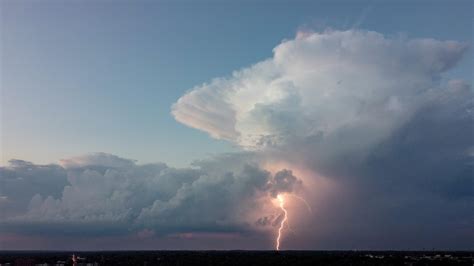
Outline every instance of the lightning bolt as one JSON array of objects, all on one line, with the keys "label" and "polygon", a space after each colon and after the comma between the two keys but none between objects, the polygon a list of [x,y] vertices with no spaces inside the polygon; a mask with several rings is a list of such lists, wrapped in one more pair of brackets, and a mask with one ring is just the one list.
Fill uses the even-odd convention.
[{"label": "lightning bolt", "polygon": [[[286,225],[287,228],[294,233],[294,232],[290,227],[288,219],[288,212],[285,207],[285,199],[282,194],[278,194],[277,197],[278,202],[280,208],[284,214],[284,216],[280,223],[279,229],[278,230],[278,234],[276,240],[276,245],[275,247],[278,252],[280,249],[280,241],[282,237],[282,232]],[[290,194],[286,194],[288,195],[295,198],[299,200],[305,204],[309,212],[312,213],[312,209],[311,207],[305,199],[296,195]]]},{"label": "lightning bolt", "polygon": [[280,223],[280,226],[278,230],[278,235],[276,241],[276,249],[277,251],[280,250],[280,240],[282,235],[282,231],[286,222],[287,222],[288,216],[287,210],[285,209],[284,204],[284,199],[282,195],[278,195],[277,197],[277,201],[278,199],[280,209],[283,211],[284,215],[284,217]]},{"label": "lightning bolt", "polygon": [[308,202],[303,198],[296,195],[291,194],[287,194],[290,196],[300,200],[300,201],[304,203],[306,207],[310,214],[311,212],[312,214],[312,209]]}]

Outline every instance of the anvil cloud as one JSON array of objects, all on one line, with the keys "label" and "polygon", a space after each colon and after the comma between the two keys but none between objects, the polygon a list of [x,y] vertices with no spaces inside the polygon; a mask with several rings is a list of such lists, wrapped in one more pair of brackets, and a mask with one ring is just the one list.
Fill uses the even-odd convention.
[{"label": "anvil cloud", "polygon": [[[208,133],[213,138],[226,140],[242,148],[240,153],[224,154],[195,162],[192,167],[179,169],[170,167],[163,163],[141,165],[131,160],[104,153],[99,153],[61,160],[58,164],[40,165],[18,160],[0,169],[0,207],[3,214],[0,221],[1,230],[26,235],[58,234],[101,236],[134,235],[140,238],[210,234],[246,237],[271,234],[280,212],[270,202],[280,192],[302,192],[315,211],[302,222],[291,220],[296,233],[303,224],[305,233],[285,240],[287,247],[315,249],[390,248],[472,248],[473,168],[474,103],[471,86],[462,80],[447,80],[443,75],[460,61],[468,48],[465,43],[427,39],[412,39],[359,30],[343,31],[299,32],[294,39],[285,40],[273,49],[273,57],[191,89],[172,106],[172,114],[178,122]],[[273,248],[271,238],[266,244],[263,248]],[[299,216],[290,210],[290,219]]]},{"label": "anvil cloud", "polygon": [[468,47],[463,43],[425,39],[388,38],[375,32],[357,31],[328,31],[322,33],[300,32],[295,39],[284,41],[273,49],[274,57],[235,72],[229,77],[217,78],[208,83],[196,87],[179,99],[172,109],[172,113],[177,120],[189,126],[205,131],[215,138],[228,140],[248,149],[263,149],[269,146],[280,146],[303,138],[322,137],[327,142],[339,142],[340,136],[351,130],[354,141],[348,141],[337,148],[346,151],[374,144],[387,136],[408,119],[422,104],[441,91],[440,84],[441,74],[455,65]]}]

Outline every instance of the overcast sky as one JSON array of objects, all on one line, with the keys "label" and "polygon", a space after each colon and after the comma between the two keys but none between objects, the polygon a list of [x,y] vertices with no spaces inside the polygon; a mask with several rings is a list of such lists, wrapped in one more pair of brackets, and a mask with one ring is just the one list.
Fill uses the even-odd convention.
[{"label": "overcast sky", "polygon": [[469,1],[89,1],[6,1],[0,3],[1,93],[0,249],[275,249],[275,234],[283,218],[277,195],[284,196],[289,215],[282,241],[283,249],[473,249],[474,126],[473,77],[473,4]]}]

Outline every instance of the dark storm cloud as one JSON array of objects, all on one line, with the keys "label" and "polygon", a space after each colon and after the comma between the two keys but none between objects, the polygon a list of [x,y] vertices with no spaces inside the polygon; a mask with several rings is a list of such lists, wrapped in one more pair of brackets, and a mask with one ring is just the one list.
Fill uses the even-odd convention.
[{"label": "dark storm cloud", "polygon": [[[15,232],[24,234],[97,236],[98,235],[118,235],[149,230],[155,234],[165,235],[174,233],[203,232],[234,232],[241,233],[254,231],[257,218],[247,215],[256,209],[255,202],[274,193],[291,191],[300,181],[287,170],[283,169],[274,175],[254,164],[247,163],[240,154],[228,154],[195,163],[195,168],[176,169],[161,163],[140,165],[130,160],[103,153],[89,155],[62,160],[60,165],[47,165],[41,166],[21,161],[12,161],[10,166],[0,168],[3,174],[1,180],[9,190],[2,192],[3,204],[5,210],[1,218],[1,229],[5,232]],[[24,187],[28,188],[28,193],[22,191]],[[21,182],[21,185],[12,186],[16,182]],[[23,203],[23,209],[17,208]]]},{"label": "dark storm cloud", "polygon": [[383,176],[389,180],[400,180],[397,185],[403,187],[408,184],[404,180],[409,180],[408,186],[415,186],[427,192],[454,199],[459,199],[473,197],[473,176],[474,158],[472,154],[474,131],[474,106],[471,89],[466,84],[453,84],[446,93],[437,96],[425,105],[404,125],[392,134],[390,138],[376,147],[363,166],[363,171],[370,177]]},{"label": "dark storm cloud", "polygon": [[65,170],[58,165],[37,165],[21,160],[10,160],[10,166],[0,168],[0,212],[3,214],[16,213],[20,213],[26,210],[29,202],[34,195],[38,193],[43,193],[55,197],[59,197],[64,187],[67,183],[67,175]]},{"label": "dark storm cloud", "polygon": [[272,181],[269,183],[270,191],[273,197],[276,197],[279,193],[283,192],[287,192],[291,193],[291,192],[296,190],[297,188],[302,186],[302,182],[296,177],[293,174],[291,170],[284,169],[276,173]]},{"label": "dark storm cloud", "polygon": [[[474,106],[471,88],[466,83],[459,81],[451,81],[444,90],[432,96],[404,123],[387,137],[370,148],[364,147],[355,152],[343,153],[331,156],[330,160],[314,153],[325,151],[323,136],[303,140],[272,154],[277,157],[286,156],[300,160],[315,171],[334,180],[343,187],[346,195],[334,195],[320,211],[321,215],[314,218],[315,230],[330,232],[328,236],[322,231],[312,237],[325,245],[315,246],[319,248],[349,248],[388,249],[425,248],[429,247],[436,248],[461,249],[472,248],[473,227],[474,217],[471,211],[474,207],[474,157],[472,152],[474,145]],[[305,241],[312,241],[310,237]]]}]

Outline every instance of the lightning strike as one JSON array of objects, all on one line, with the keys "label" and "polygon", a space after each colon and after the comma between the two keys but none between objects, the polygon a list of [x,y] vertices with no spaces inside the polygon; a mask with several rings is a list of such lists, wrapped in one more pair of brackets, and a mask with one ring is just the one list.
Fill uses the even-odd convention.
[{"label": "lightning strike", "polygon": [[296,195],[290,194],[289,195],[295,198],[300,200],[300,201],[304,203],[309,213],[312,213],[312,209],[308,202],[303,198]]},{"label": "lightning strike", "polygon": [[282,231],[286,222],[287,222],[288,216],[287,210],[285,209],[284,204],[284,199],[282,195],[278,195],[277,197],[277,201],[278,199],[280,209],[284,212],[284,217],[281,222],[278,231],[278,235],[276,241],[276,249],[277,251],[280,250],[280,240],[282,235]]},{"label": "lightning strike", "polygon": [[[276,239],[276,243],[275,247],[277,251],[280,250],[280,243],[282,236],[283,231],[285,227],[292,232],[295,233],[290,226],[288,218],[288,212],[285,206],[285,199],[282,194],[278,194],[280,195],[277,195],[277,199],[279,207],[282,211],[284,214],[284,216],[280,223],[279,229],[278,230],[278,234]],[[288,195],[295,198],[299,200],[305,204],[309,212],[312,213],[312,209],[311,207],[305,199],[296,195],[290,194],[286,194]]]}]

